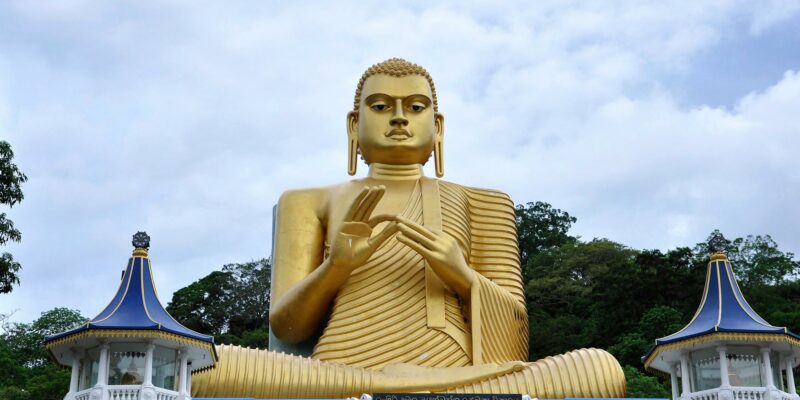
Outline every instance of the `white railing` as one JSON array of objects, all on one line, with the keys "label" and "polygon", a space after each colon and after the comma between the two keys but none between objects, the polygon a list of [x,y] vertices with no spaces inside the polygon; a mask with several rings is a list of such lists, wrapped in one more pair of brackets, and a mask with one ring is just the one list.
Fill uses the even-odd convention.
[{"label": "white railing", "polygon": [[[772,396],[770,396],[770,392],[765,387],[729,387],[734,400],[771,400],[776,398],[774,394],[778,394],[777,398],[781,400],[797,400],[797,397],[788,393],[778,390],[772,390]],[[690,393],[688,398],[681,397],[681,399],[694,400],[720,400],[719,393],[723,388],[714,388],[702,391]]]},{"label": "white railing", "polygon": [[178,393],[176,392],[161,388],[156,387],[155,389],[156,391],[156,395],[155,400],[176,400],[178,397]]},{"label": "white railing", "polygon": [[[140,400],[141,394],[141,386],[137,385],[111,385],[106,387],[109,400]],[[155,394],[154,400],[177,400],[179,396],[179,392],[157,387],[153,387]],[[93,388],[89,388],[74,394],[70,399],[77,400],[90,400]]]},{"label": "white railing", "polygon": [[731,387],[733,394],[734,400],[768,400],[766,388],[760,387]]},{"label": "white railing", "polygon": [[691,400],[718,400],[718,396],[719,388],[713,388],[715,389],[710,389],[702,391],[690,393],[689,398]]},{"label": "white railing", "polygon": [[90,400],[91,388],[81,391],[76,393],[74,399],[77,400]]},{"label": "white railing", "polygon": [[109,400],[139,400],[139,395],[141,386],[137,385],[115,385],[113,386],[108,386]]}]

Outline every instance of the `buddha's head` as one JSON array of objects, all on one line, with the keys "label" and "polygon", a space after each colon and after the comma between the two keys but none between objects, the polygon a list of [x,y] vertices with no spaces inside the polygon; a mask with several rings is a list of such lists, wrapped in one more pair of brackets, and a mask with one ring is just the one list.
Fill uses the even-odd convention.
[{"label": "buddha's head", "polygon": [[427,71],[420,66],[397,58],[393,58],[369,67],[361,77],[356,90],[353,110],[348,113],[348,173],[353,176],[356,171],[357,155],[359,150],[367,164],[378,163],[398,165],[425,164],[433,152],[435,159],[437,177],[443,175],[442,141],[444,132],[444,118],[438,111],[435,87],[432,79]]}]

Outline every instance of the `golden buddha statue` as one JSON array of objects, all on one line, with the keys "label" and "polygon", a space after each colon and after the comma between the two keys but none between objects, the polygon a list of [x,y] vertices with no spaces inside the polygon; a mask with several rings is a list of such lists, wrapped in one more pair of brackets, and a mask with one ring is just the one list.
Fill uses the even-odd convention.
[{"label": "golden buddha statue", "polygon": [[380,392],[517,393],[549,398],[578,397],[624,397],[625,380],[618,362],[605,351],[587,348],[528,363],[528,322],[520,270],[513,202],[499,191],[472,188],[423,176],[422,167],[433,154],[436,175],[442,178],[444,120],[439,111],[433,80],[424,68],[397,58],[369,67],[357,85],[353,110],[347,114],[348,172],[355,175],[359,152],[370,169],[367,177],[328,187],[287,191],[278,202],[273,257],[273,282],[270,324],[272,333],[285,342],[300,343],[321,332],[310,357],[232,346],[220,346],[217,368],[194,375],[193,395],[201,397],[344,397]]}]

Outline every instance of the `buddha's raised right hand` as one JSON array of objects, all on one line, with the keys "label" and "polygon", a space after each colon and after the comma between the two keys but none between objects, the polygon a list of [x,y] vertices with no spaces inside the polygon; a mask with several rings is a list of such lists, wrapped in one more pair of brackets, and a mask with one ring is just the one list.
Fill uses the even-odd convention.
[{"label": "buddha's raised right hand", "polygon": [[[364,264],[380,245],[397,231],[397,223],[393,220],[394,216],[382,215],[372,217],[373,211],[385,193],[385,187],[381,186],[365,187],[353,201],[344,217],[340,230],[334,237],[330,252],[331,266],[338,273],[349,275],[354,269]],[[373,233],[375,227],[379,224],[386,221],[390,221],[386,227],[377,233]]]}]

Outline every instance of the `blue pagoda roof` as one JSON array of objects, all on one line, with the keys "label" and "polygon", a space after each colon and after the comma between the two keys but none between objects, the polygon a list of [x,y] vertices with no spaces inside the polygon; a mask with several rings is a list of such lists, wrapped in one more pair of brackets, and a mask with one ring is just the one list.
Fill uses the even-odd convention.
[{"label": "blue pagoda roof", "polygon": [[149,237],[145,245],[137,246],[129,260],[118,289],[111,301],[98,315],[83,325],[68,331],[45,337],[45,343],[90,331],[114,330],[133,331],[156,331],[206,343],[213,349],[213,337],[199,333],[185,327],[179,323],[165,310],[158,297],[153,278],[151,264],[146,248],[149,244]]},{"label": "blue pagoda roof", "polygon": [[[754,311],[744,297],[738,285],[730,262],[723,252],[715,252],[711,257],[708,267],[703,295],[699,306],[690,322],[679,331],[656,340],[654,345],[642,359],[646,369],[668,371],[662,361],[657,361],[657,356],[684,347],[688,347],[695,343],[716,339],[741,340],[745,337],[749,340],[787,342],[794,346],[800,345],[800,337],[786,328],[771,325]],[[737,334],[747,334],[742,336]]]},{"label": "blue pagoda roof", "polygon": [[730,263],[726,256],[721,253],[713,254],[708,266],[706,280],[702,300],[692,320],[681,330],[668,336],[656,340],[656,346],[717,332],[773,333],[783,333],[798,337],[783,327],[777,327],[770,324],[757,314],[746,301],[739,287]]}]

